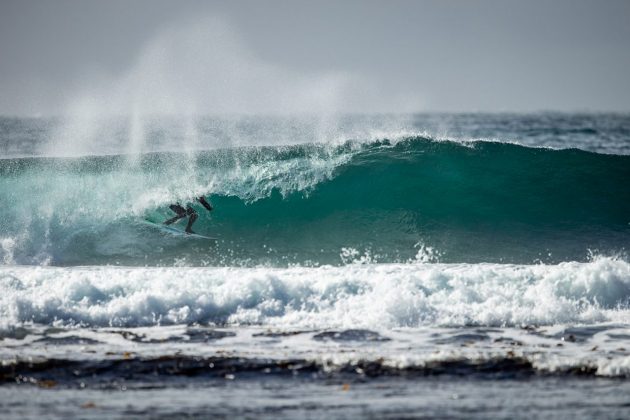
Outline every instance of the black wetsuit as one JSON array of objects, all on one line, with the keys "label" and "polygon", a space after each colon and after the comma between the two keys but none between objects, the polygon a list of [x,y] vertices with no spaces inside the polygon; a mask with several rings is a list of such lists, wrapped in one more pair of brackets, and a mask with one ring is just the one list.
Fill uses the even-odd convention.
[{"label": "black wetsuit", "polygon": [[[176,213],[174,217],[165,221],[164,224],[169,225],[185,217],[189,217],[187,225],[185,231],[188,233],[194,233],[192,230],[192,226],[198,217],[197,212],[188,204],[185,208],[178,203],[168,206],[172,211]],[[210,212],[213,208],[207,200],[202,196],[196,199]]]}]

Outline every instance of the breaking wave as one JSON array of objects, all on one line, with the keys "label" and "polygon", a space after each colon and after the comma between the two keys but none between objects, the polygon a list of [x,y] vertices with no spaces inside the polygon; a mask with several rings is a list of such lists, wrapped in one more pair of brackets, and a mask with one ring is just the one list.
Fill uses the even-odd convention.
[{"label": "breaking wave", "polygon": [[[573,149],[555,150],[495,142],[452,142],[420,137],[393,140],[237,148],[201,152],[194,155],[171,153],[146,154],[134,159],[127,156],[68,158],[29,158],[0,160],[0,196],[5,204],[0,211],[0,258],[5,264],[84,265],[93,264],[156,265],[271,266],[343,264],[353,255],[379,262],[404,262],[416,260],[419,252],[433,249],[441,262],[495,262],[514,263],[586,261],[591,251],[609,255],[623,255],[630,240],[630,156],[605,155]],[[219,238],[216,242],[205,242],[177,235],[168,235],[159,229],[160,222],[172,216],[168,206],[175,201],[186,202],[201,194],[209,195],[216,209],[209,215],[199,204],[195,231]],[[147,225],[145,218],[155,221],[155,226]]]}]

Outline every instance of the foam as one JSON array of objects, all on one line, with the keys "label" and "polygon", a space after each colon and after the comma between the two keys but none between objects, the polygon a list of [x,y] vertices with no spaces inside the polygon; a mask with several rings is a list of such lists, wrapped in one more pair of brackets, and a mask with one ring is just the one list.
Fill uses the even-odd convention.
[{"label": "foam", "polygon": [[13,255],[15,246],[16,246],[16,242],[15,238],[11,237],[4,237],[0,239],[0,259],[6,265],[10,264],[14,264],[15,262]]},{"label": "foam", "polygon": [[555,265],[445,264],[354,264],[342,267],[244,268],[173,268],[78,267],[72,268],[30,267],[0,267],[0,325],[6,327],[31,323],[48,325],[121,326],[128,327],[199,323],[311,328],[390,328],[428,326],[510,326],[613,322],[630,324],[630,263],[606,257],[587,263],[572,262]]}]

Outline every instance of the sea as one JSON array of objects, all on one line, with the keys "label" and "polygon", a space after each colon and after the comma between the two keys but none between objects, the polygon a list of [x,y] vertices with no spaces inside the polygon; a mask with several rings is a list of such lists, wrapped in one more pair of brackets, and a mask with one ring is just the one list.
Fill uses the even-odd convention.
[{"label": "sea", "polygon": [[[67,118],[0,117],[0,417],[7,418],[564,418],[622,419],[630,414],[630,114],[545,112],[528,114],[404,114],[297,116],[127,116]],[[164,229],[173,204],[189,205],[199,214],[192,230],[209,238],[185,234],[186,218]],[[194,199],[204,195],[214,208],[210,213]]]}]

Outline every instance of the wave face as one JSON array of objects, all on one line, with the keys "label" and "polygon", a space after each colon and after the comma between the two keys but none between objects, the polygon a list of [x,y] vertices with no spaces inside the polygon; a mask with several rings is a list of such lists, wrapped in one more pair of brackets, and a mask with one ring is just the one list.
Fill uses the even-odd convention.
[{"label": "wave face", "polygon": [[[624,254],[630,239],[630,156],[598,154],[575,149],[555,150],[495,142],[453,142],[415,136],[402,139],[268,147],[241,147],[188,154],[176,153],[154,153],[135,156],[0,159],[0,219],[0,259],[6,264],[90,265],[94,264],[251,266],[263,264],[272,266],[338,264],[354,262],[499,262],[514,263],[586,261],[591,253]],[[219,239],[210,241],[169,234],[145,222],[146,218],[158,223],[174,215],[167,206],[175,201],[186,202],[201,194],[209,195],[216,209],[210,214],[197,204],[193,204],[200,216],[194,230]]]}]

